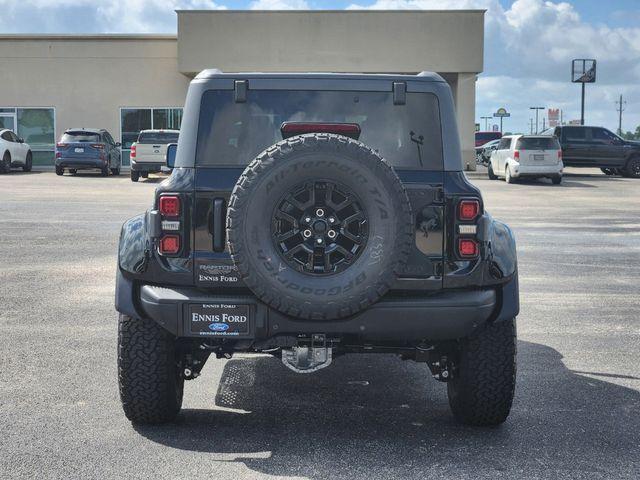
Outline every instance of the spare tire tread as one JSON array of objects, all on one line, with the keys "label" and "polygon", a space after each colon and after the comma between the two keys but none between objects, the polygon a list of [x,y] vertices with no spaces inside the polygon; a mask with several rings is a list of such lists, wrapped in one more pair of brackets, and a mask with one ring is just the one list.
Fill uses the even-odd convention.
[{"label": "spare tire tread", "polygon": [[259,274],[252,270],[243,249],[229,240],[228,245],[232,259],[245,283],[262,301],[277,310],[294,317],[318,320],[347,317],[355,314],[373,304],[389,290],[398,273],[400,267],[410,253],[412,237],[411,209],[405,188],[389,164],[376,152],[361,142],[339,135],[323,133],[313,133],[296,136],[279,142],[260,153],[247,167],[239,179],[232,193],[227,210],[227,240],[231,237],[230,231],[243,228],[244,217],[243,210],[249,196],[246,193],[250,186],[268,172],[276,167],[277,162],[293,150],[300,153],[311,152],[319,145],[334,145],[337,152],[345,148],[351,156],[359,158],[373,167],[376,175],[384,176],[395,189],[393,194],[400,198],[401,211],[394,213],[398,227],[394,250],[394,269],[381,270],[377,278],[366,291],[366,296],[351,296],[341,302],[333,313],[326,310],[308,308],[286,301],[283,292],[265,285],[261,280]]}]

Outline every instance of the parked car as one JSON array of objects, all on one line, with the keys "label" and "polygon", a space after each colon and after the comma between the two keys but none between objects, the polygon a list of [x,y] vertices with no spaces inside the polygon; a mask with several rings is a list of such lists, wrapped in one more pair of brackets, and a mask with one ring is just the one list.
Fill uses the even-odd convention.
[{"label": "parked car", "polygon": [[497,131],[485,131],[483,132],[475,132],[475,146],[478,147],[483,145],[490,141],[502,138],[502,133]]},{"label": "parked car", "polygon": [[515,135],[502,137],[496,150],[492,152],[488,169],[488,177],[493,180],[503,176],[507,183],[513,183],[516,179],[524,177],[535,178],[549,177],[554,184],[560,184],[562,180],[563,164],[563,155],[558,141],[555,137],[549,136]]},{"label": "parked car", "polygon": [[65,131],[56,145],[55,171],[57,175],[63,175],[66,168],[73,175],[79,170],[96,169],[100,170],[102,176],[108,176],[110,172],[114,175],[120,175],[121,165],[120,142],[115,142],[107,130],[91,128],[72,128]]},{"label": "parked car", "polygon": [[500,142],[500,139],[496,139],[475,148],[476,154],[476,164],[487,165],[491,156],[491,153],[496,149]]},{"label": "parked car", "polygon": [[166,150],[168,144],[178,142],[179,130],[144,130],[139,133],[137,141],[131,147],[130,157],[131,165],[130,175],[133,182],[137,182],[140,176],[147,178],[149,173],[160,172],[165,165]]},{"label": "parked car", "polygon": [[640,142],[625,140],[607,129],[602,127],[586,126],[559,126],[543,131],[542,135],[552,135],[558,138],[563,152],[563,161],[566,166],[600,168],[606,175],[617,174],[627,177],[640,178]]},{"label": "parked car", "polygon": [[26,172],[31,171],[32,167],[32,152],[30,147],[23,139],[18,137],[14,132],[8,129],[2,129],[0,132],[0,151],[2,160],[0,164],[0,173],[8,173],[13,168],[19,167]]},{"label": "parked car", "polygon": [[515,240],[509,228],[485,212],[480,191],[467,181],[463,168],[452,93],[448,84],[437,74],[399,75],[223,73],[215,70],[202,72],[190,83],[179,145],[169,146],[166,161],[175,165],[172,175],[156,188],[151,209],[126,221],[121,231],[115,297],[118,314],[118,389],[126,417],[135,423],[171,422],[181,409],[184,381],[198,377],[208,357],[229,358],[236,353],[268,353],[279,356],[283,365],[297,373],[310,373],[328,366],[336,356],[348,353],[392,353],[427,364],[434,378],[448,383],[449,403],[456,419],[470,425],[496,425],[509,415],[515,386],[516,335],[515,318],[519,309]]}]

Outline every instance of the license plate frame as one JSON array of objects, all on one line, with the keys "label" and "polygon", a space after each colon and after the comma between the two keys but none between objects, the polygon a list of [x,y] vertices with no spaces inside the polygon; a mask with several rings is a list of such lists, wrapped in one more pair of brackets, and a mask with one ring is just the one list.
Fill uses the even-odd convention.
[{"label": "license plate frame", "polygon": [[241,304],[230,302],[212,302],[208,303],[192,303],[188,304],[187,311],[188,315],[185,326],[189,334],[197,336],[216,337],[252,337],[253,333],[253,315],[252,306],[248,304]]},{"label": "license plate frame", "polygon": [[534,161],[544,161],[545,157],[545,155],[543,154],[534,154],[533,157]]}]

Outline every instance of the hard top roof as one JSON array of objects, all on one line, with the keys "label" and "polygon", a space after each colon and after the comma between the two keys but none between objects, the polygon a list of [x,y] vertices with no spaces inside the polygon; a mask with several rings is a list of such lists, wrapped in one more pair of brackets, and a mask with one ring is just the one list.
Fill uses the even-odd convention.
[{"label": "hard top roof", "polygon": [[293,72],[289,73],[283,72],[235,72],[231,73],[223,72],[218,69],[205,69],[194,78],[199,79],[228,78],[247,78],[290,79],[330,79],[353,80],[370,80],[374,79],[387,80],[410,81],[437,82],[446,82],[441,76],[433,72],[424,71],[417,74],[399,74],[377,73],[373,74],[355,73],[308,72]]}]

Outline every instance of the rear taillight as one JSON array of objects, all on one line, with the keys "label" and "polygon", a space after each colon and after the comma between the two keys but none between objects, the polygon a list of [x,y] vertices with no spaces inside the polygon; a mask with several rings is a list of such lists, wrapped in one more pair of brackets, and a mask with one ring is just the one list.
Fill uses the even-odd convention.
[{"label": "rear taillight", "polygon": [[513,155],[514,159],[519,159],[520,157],[520,152],[517,150],[515,150]]},{"label": "rear taillight", "polygon": [[60,158],[62,157],[62,153],[58,151],[57,151],[55,155],[56,158]]},{"label": "rear taillight", "polygon": [[105,148],[104,144],[91,144],[91,148],[92,147],[96,149],[103,150]]},{"label": "rear taillight", "polygon": [[460,257],[466,258],[470,258],[478,256],[479,252],[479,247],[478,243],[475,239],[467,238],[460,238],[458,241],[458,253]]},{"label": "rear taillight", "polygon": [[180,251],[180,236],[175,234],[166,234],[161,237],[159,244],[159,253],[164,254],[174,255]]},{"label": "rear taillight", "polygon": [[561,161],[562,157],[562,150],[558,150],[558,159],[560,159]]},{"label": "rear taillight", "polygon": [[64,149],[68,147],[68,144],[64,143],[57,143],[56,146],[56,148],[59,148]]},{"label": "rear taillight", "polygon": [[160,197],[159,202],[159,210],[162,216],[169,217],[177,217],[180,213],[180,198],[177,196],[172,196],[166,195]]},{"label": "rear taillight", "polygon": [[463,200],[459,202],[458,211],[458,219],[464,221],[472,221],[479,215],[480,211],[480,205],[478,200]]},{"label": "rear taillight", "polygon": [[130,154],[130,158],[135,158],[136,156],[136,145],[132,145],[131,147]]}]

